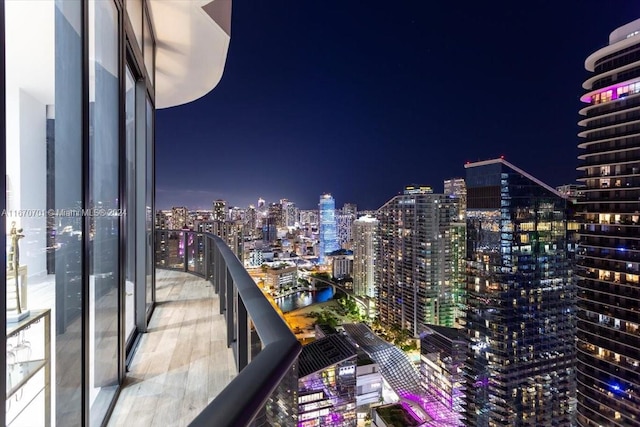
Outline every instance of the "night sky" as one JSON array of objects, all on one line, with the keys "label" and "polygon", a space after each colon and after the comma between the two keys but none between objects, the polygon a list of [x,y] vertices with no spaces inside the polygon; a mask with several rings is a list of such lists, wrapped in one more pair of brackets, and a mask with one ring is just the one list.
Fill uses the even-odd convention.
[{"label": "night sky", "polygon": [[581,84],[588,76],[583,63],[589,54],[607,44],[610,31],[640,17],[640,4],[635,0],[440,1],[412,0],[381,1],[333,0],[233,0],[231,42],[223,78],[213,92],[188,105],[157,111],[156,144],[156,206],[160,209],[181,205],[211,209],[212,200],[220,198],[243,208],[261,197],[271,203],[285,197],[304,209],[316,208],[321,192],[331,192],[339,208],[346,202],[357,203],[360,209],[377,209],[409,183],[429,184],[441,193],[443,179],[464,175],[464,162],[505,156],[507,160],[552,186],[573,182],[576,176],[579,97],[584,93]]}]

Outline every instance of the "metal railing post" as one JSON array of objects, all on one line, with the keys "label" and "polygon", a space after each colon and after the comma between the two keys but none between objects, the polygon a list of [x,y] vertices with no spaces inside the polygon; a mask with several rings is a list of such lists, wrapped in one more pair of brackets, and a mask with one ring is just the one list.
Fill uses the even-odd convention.
[{"label": "metal railing post", "polygon": [[210,239],[205,235],[203,235],[204,250],[203,259],[204,257],[203,263],[204,261],[204,273],[205,279],[209,281],[210,279]]},{"label": "metal railing post", "polygon": [[220,314],[223,314],[226,310],[226,292],[227,288],[226,283],[226,265],[223,261],[219,249],[216,244],[216,255],[217,259],[216,276],[216,285],[218,288],[219,294]]},{"label": "metal railing post", "polygon": [[227,346],[231,348],[231,344],[235,341],[235,319],[236,315],[234,307],[234,287],[233,279],[229,270],[227,268],[226,281],[226,309],[227,331]]},{"label": "metal railing post", "polygon": [[249,330],[248,313],[242,298],[238,297],[237,318],[238,322],[237,333],[237,362],[238,370],[240,371],[248,365],[249,361]]},{"label": "metal railing post", "polygon": [[183,258],[184,268],[183,267],[184,272],[188,272],[188,245],[187,247],[188,241],[188,237],[187,239],[188,234],[185,230],[182,233],[183,240],[184,256]]}]

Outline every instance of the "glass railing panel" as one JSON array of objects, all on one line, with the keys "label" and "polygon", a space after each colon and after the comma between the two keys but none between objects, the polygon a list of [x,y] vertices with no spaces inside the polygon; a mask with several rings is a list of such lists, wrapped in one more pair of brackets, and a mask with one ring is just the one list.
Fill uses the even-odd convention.
[{"label": "glass railing panel", "polygon": [[185,250],[185,232],[177,231],[159,230],[156,234],[156,265],[160,268],[184,270]]},{"label": "glass railing panel", "polygon": [[249,315],[249,341],[250,357],[249,361],[253,360],[260,352],[262,349],[262,343],[259,337],[253,321]]},{"label": "glass railing panel", "polygon": [[197,235],[194,233],[186,233],[186,253],[187,271],[195,273],[196,271],[196,258],[197,252],[196,248],[197,244]]}]

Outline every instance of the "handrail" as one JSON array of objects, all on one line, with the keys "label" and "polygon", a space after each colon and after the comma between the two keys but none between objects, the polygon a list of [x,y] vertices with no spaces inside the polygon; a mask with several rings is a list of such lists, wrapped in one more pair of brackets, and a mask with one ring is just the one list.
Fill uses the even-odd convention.
[{"label": "handrail", "polygon": [[[288,327],[261,291],[233,252],[221,238],[210,233],[185,230],[159,230],[157,231],[192,233],[210,238],[213,245],[207,246],[218,253],[223,262],[218,265],[214,265],[214,269],[225,268],[228,276],[254,325],[256,331],[262,343],[262,349],[238,374],[222,391],[188,426],[195,427],[233,427],[248,426],[259,413],[271,395],[291,368],[301,351],[302,347]],[[225,292],[232,292],[233,288],[229,286]],[[210,260],[209,254],[205,254],[205,259]],[[214,278],[224,276],[213,274]]]}]

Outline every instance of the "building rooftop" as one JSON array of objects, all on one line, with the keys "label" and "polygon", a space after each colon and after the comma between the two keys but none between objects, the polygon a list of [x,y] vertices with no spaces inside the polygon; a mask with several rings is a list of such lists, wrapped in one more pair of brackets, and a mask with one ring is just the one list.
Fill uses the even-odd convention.
[{"label": "building rooftop", "polygon": [[472,162],[468,162],[464,165],[465,169],[489,165],[494,164],[500,164],[504,165],[532,181],[551,192],[559,197],[567,199],[567,196],[559,192],[554,188],[546,184],[523,170],[512,164],[506,160],[502,157],[483,161]]},{"label": "building rooftop", "polygon": [[313,342],[304,346],[298,360],[299,366],[298,375],[299,373],[299,379],[321,370],[354,357],[356,354],[356,348],[348,342],[346,338],[338,334],[334,334]]},{"label": "building rooftop", "polygon": [[373,364],[377,363],[368,355],[368,354],[363,351],[358,351],[357,358],[357,365],[359,366],[363,366]]},{"label": "building rooftop", "polygon": [[323,324],[319,323],[315,325],[325,336],[332,335],[337,333],[337,330],[329,325],[327,324]]}]

